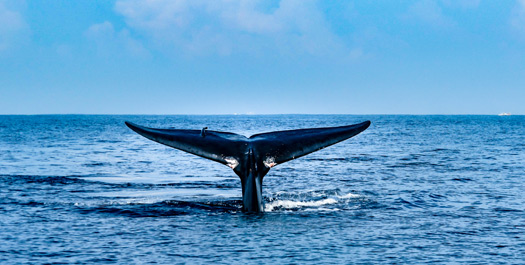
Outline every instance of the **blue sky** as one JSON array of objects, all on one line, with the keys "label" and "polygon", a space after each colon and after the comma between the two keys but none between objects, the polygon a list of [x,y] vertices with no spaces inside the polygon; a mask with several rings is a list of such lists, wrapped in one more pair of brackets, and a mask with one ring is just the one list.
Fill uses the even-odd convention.
[{"label": "blue sky", "polygon": [[525,0],[508,1],[457,0],[387,1],[300,1],[182,0],[114,1],[0,0],[0,114],[247,114],[313,113],[340,114],[496,114],[502,112],[525,115]]}]

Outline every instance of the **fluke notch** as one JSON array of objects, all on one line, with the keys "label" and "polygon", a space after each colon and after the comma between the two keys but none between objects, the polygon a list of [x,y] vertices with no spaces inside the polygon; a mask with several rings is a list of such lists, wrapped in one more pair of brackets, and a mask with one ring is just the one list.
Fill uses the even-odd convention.
[{"label": "fluke notch", "polygon": [[322,149],[355,136],[370,127],[370,120],[361,123],[347,126],[304,129],[270,132],[253,135],[248,138],[244,136],[232,133],[209,130],[205,127],[201,130],[159,129],[145,127],[128,122],[124,123],[132,130],[149,139],[168,146],[227,165],[240,177],[242,185],[243,205],[243,210],[249,212],[263,212],[262,185],[263,178],[272,167]]}]

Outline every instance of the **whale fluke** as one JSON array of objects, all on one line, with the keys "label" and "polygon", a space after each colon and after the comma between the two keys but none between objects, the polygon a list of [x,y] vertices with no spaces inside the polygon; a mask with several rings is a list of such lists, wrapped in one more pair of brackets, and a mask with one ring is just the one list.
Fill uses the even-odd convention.
[{"label": "whale fluke", "polygon": [[260,154],[264,154],[269,158],[274,158],[277,165],[306,155],[350,138],[367,129],[370,125],[370,120],[362,123],[347,126],[319,128],[293,130],[272,132],[253,135],[249,139],[253,142]]},{"label": "whale fluke", "polygon": [[208,159],[227,165],[229,159],[238,156],[247,138],[238,134],[223,132],[218,132],[210,130],[206,130],[205,138],[201,136],[201,130],[160,129],[149,128],[134,124],[130,122],[124,122],[128,127],[137,133],[149,139],[168,146]]},{"label": "whale fluke", "polygon": [[248,138],[234,133],[213,131],[206,128],[199,130],[165,129],[157,129],[145,127],[128,122],[124,123],[132,130],[149,139],[180,150],[227,165],[240,177],[243,191],[243,210],[253,212],[262,212],[262,180],[271,168],[277,165],[300,157],[353,137],[370,127],[370,120],[361,123],[347,126],[304,129],[271,132],[267,133],[256,134]]}]

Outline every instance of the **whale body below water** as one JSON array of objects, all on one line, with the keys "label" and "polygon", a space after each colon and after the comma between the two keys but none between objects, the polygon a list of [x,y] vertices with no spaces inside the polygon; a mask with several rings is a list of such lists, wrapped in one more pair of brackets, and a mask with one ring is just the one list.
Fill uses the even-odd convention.
[{"label": "whale body below water", "polygon": [[360,123],[346,126],[302,129],[270,132],[258,134],[247,137],[233,133],[208,130],[206,127],[201,130],[167,129],[160,129],[150,128],[134,124],[130,122],[124,122],[128,127],[137,133],[151,140],[198,156],[212,160],[228,166],[239,176],[242,184],[243,212],[263,212],[262,180],[272,167],[303,156],[348,139],[367,129],[371,125],[370,120]]}]

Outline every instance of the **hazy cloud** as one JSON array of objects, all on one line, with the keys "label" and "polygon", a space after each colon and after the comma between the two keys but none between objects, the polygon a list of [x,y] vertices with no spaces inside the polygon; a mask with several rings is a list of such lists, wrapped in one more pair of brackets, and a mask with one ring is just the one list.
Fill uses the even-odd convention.
[{"label": "hazy cloud", "polygon": [[455,24],[451,19],[444,15],[441,7],[437,1],[429,0],[424,0],[422,1],[418,1],[413,4],[408,8],[407,12],[404,17],[408,19],[411,19],[428,24],[435,27],[449,27]]},{"label": "hazy cloud", "polygon": [[107,55],[110,53],[117,53],[126,52],[133,56],[137,56],[141,57],[149,55],[149,52],[144,48],[142,44],[131,37],[129,32],[126,28],[120,31],[116,31],[112,23],[106,21],[99,24],[95,24],[88,28],[84,34],[87,38],[95,43],[97,50],[100,54]]},{"label": "hazy cloud", "polygon": [[0,52],[12,47],[27,37],[29,29],[20,12],[11,9],[7,7],[6,1],[0,1]]},{"label": "hazy cloud", "polygon": [[441,0],[444,6],[454,8],[465,8],[469,9],[476,8],[478,7],[481,1],[482,0]]},{"label": "hazy cloud", "polygon": [[129,28],[151,38],[156,44],[170,47],[183,52],[229,54],[237,52],[247,52],[251,53],[269,49],[284,53],[304,53],[318,55],[344,50],[344,46],[337,36],[331,32],[322,12],[318,7],[316,1],[280,0],[276,6],[268,6],[268,1],[219,0],[215,1],[193,0],[168,0],[146,1],[133,0],[129,1],[116,1],[116,11],[125,17],[126,22]]},{"label": "hazy cloud", "polygon": [[516,5],[512,13],[510,21],[511,24],[514,28],[522,33],[525,33],[525,0],[517,0]]}]

